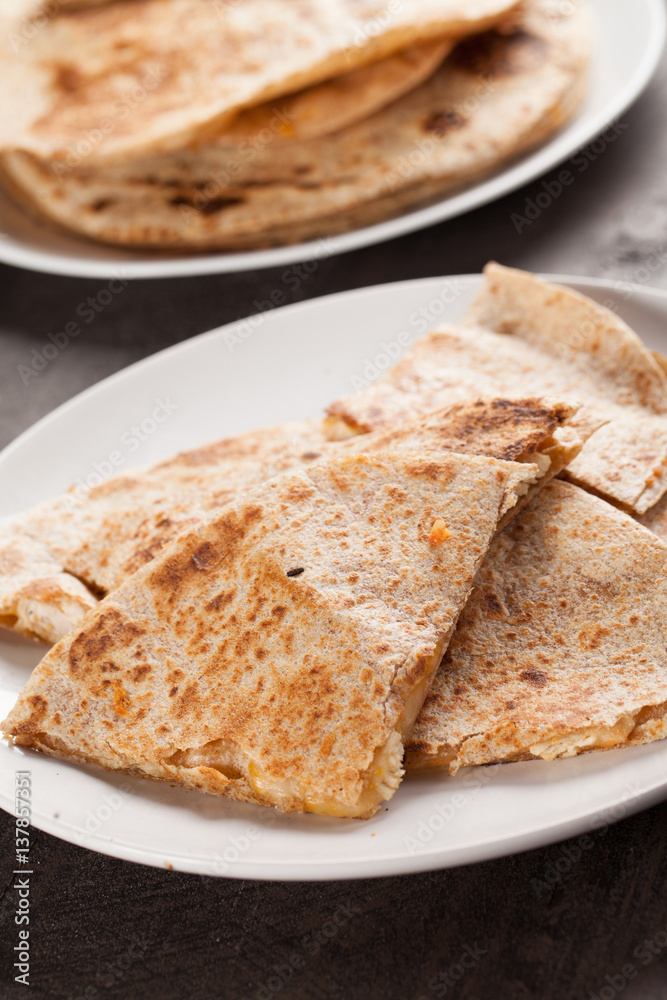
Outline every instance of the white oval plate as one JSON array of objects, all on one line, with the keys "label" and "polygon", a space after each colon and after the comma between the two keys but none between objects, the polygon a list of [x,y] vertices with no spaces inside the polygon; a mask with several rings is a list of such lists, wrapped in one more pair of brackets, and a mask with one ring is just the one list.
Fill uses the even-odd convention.
[{"label": "white oval plate", "polygon": [[565,6],[587,2],[594,16],[596,47],[589,96],[577,117],[545,145],[470,188],[454,194],[429,207],[408,212],[400,217],[335,237],[283,247],[239,253],[219,253],[187,255],[148,253],[114,248],[68,236],[32,220],[0,191],[0,261],[33,270],[78,277],[158,278],[251,270],[333,255],[394,238],[457,216],[501,197],[540,176],[581,149],[623,113],[645,88],[657,65],[664,45],[666,22],[664,0],[562,0]]},{"label": "white oval plate", "polygon": [[[667,742],[546,763],[539,761],[461,771],[455,778],[441,775],[405,779],[392,801],[370,821],[342,821],[313,816],[285,815],[139,779],[72,765],[0,741],[0,806],[13,812],[14,770],[32,771],[33,825],[59,837],[119,858],[203,874],[265,879],[328,879],[391,875],[463,864],[531,848],[585,831],[595,837],[613,821],[667,796]],[[457,321],[481,281],[478,275],[405,282],[349,292],[286,307],[205,334],[161,352],[99,383],[53,412],[17,439],[0,456],[0,517],[59,493],[74,481],[99,474],[112,451],[122,454],[116,471],[151,462],[223,435],[266,424],[317,415],[327,403],[388,365],[403,341],[412,340],[440,321]],[[667,292],[608,282],[556,277],[620,312],[654,348],[667,352]],[[44,650],[5,633],[0,643],[0,719],[4,717]],[[157,423],[152,415],[158,405],[170,416]]]}]

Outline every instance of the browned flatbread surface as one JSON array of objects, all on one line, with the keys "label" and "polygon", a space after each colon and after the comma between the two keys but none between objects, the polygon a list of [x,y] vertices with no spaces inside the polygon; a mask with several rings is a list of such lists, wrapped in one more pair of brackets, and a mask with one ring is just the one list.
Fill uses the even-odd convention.
[{"label": "browned flatbread surface", "polygon": [[[430,77],[400,98],[331,134],[285,142],[291,131],[290,112],[298,133],[297,97],[282,105],[280,99],[234,123],[217,122],[190,143],[101,162],[97,149],[55,161],[34,142],[5,143],[1,164],[7,186],[25,207],[59,226],[108,243],[161,249],[240,249],[294,242],[372,224],[474,181],[547,138],[574,114],[585,92],[590,54],[590,25],[586,10],[575,4],[565,12],[559,0],[529,0],[496,30],[465,39]],[[326,100],[336,107],[315,117],[333,123],[351,102],[328,85]],[[115,133],[99,143],[99,150],[113,149],[121,140]],[[420,6],[404,5],[405,17],[418,18]],[[367,97],[372,105],[374,86],[366,79]],[[375,71],[388,81],[391,74],[378,66]],[[304,98],[320,106],[316,93]],[[475,5],[460,5],[471,16]]]},{"label": "browned flatbread surface", "polygon": [[79,621],[100,596],[113,590],[184,530],[243,492],[281,473],[313,464],[337,448],[348,452],[377,450],[456,451],[505,459],[535,461],[540,466],[541,480],[526,493],[526,500],[547,477],[557,474],[574,456],[584,441],[570,422],[575,408],[550,399],[480,400],[456,406],[385,432],[333,445],[324,439],[322,421],[316,420],[253,431],[187,451],[147,469],[119,475],[87,491],[79,488],[0,524],[0,622],[18,632],[54,643]]},{"label": "browned flatbread surface", "polygon": [[455,771],[461,766],[540,757],[549,760],[584,752],[649,742],[667,736],[667,546],[626,514],[573,485],[555,480],[501,532],[490,548],[440,668],[407,743],[406,767],[416,769],[441,766]]},{"label": "browned flatbread surface", "polygon": [[320,421],[313,420],[250,432],[190,450],[149,468],[121,474],[88,490],[77,484],[62,496],[3,522],[0,526],[0,623],[22,634],[55,643],[96,604],[99,596],[113,589],[181,532],[240,493],[284,471],[316,459],[325,445]]},{"label": "browned flatbread surface", "polygon": [[409,414],[420,413],[475,396],[518,393],[528,390],[568,398],[583,404],[578,420],[590,419],[598,428],[566,472],[572,480],[631,511],[643,514],[667,491],[667,380],[662,370],[634,332],[616,315],[572,290],[545,282],[528,273],[488,264],[483,287],[461,326],[445,326],[419,341],[391,370],[355,395],[335,403],[328,411],[333,419],[361,432],[392,425]]},{"label": "browned flatbread surface", "polygon": [[[120,0],[84,9],[57,7],[27,45],[4,55],[4,100],[0,144],[5,148],[25,149],[47,159],[65,159],[87,137],[91,147],[85,155],[98,160],[132,157],[144,152],[186,147],[202,129],[231,122],[239,111],[337,76],[407,48],[442,36],[463,34],[493,23],[516,4],[513,0],[410,0],[409,4],[388,5],[378,0],[248,0],[239,3],[211,3],[198,0]],[[11,21],[32,13],[34,3],[19,3]],[[3,23],[5,33],[13,27]]]},{"label": "browned flatbread surface", "polygon": [[370,816],[395,790],[401,778],[402,736],[413,723],[497,524],[537,473],[537,466],[453,453],[424,455],[407,452],[342,456],[272,480],[244,495],[185,533],[102,602],[42,660],[3,726],[19,745],[289,811],[310,811],[342,816]]}]

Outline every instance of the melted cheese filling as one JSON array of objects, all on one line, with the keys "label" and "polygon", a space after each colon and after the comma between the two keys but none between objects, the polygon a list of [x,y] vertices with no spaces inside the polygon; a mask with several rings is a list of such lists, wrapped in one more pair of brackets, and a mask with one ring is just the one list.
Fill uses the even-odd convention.
[{"label": "melted cheese filling", "polygon": [[[667,701],[661,704],[643,707],[633,714],[623,714],[613,725],[584,727],[566,734],[560,734],[535,743],[517,752],[478,763],[485,764],[516,761],[532,757],[550,761],[560,758],[569,758],[586,751],[610,749],[655,740],[667,736]],[[466,740],[456,750],[449,746],[441,747],[435,755],[417,751],[410,754],[406,763],[409,771],[414,772],[446,767],[454,774],[460,766],[456,758]]]},{"label": "melted cheese filling", "polygon": [[591,749],[605,749],[658,738],[664,734],[664,729],[667,724],[667,701],[661,704],[643,707],[633,714],[625,714],[612,726],[597,726],[582,728],[564,736],[555,737],[535,744],[529,747],[530,753],[543,759],[552,760],[558,757],[571,757],[584,750]]},{"label": "melted cheese filling", "polygon": [[630,715],[624,715],[612,726],[600,726],[584,728],[563,736],[559,736],[531,745],[528,749],[533,756],[546,760],[553,760],[560,757],[566,758],[574,756],[583,750],[591,748],[608,749],[624,742],[635,727],[635,718]]},{"label": "melted cheese filling", "polygon": [[173,766],[186,768],[207,767],[216,769],[231,781],[238,781],[250,788],[260,800],[283,809],[295,808],[318,814],[338,817],[365,818],[373,814],[381,804],[392,796],[399,784],[404,773],[402,765],[403,751],[402,737],[410,730],[420,710],[449,639],[448,634],[437,644],[426,674],[413,687],[406,699],[400,716],[386,742],[375,750],[371,763],[361,776],[362,786],[358,798],[352,804],[333,795],[325,799],[314,798],[305,783],[295,776],[279,779],[266,774],[255,761],[251,760],[233,740],[222,739],[213,741],[202,747],[176,751],[165,763]]}]

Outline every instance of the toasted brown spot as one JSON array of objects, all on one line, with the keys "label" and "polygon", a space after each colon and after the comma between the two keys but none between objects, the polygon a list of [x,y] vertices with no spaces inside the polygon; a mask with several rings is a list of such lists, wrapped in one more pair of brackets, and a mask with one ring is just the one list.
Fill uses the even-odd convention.
[{"label": "toasted brown spot", "polygon": [[213,611],[219,611],[234,599],[234,592],[222,592],[206,604],[206,610]]},{"label": "toasted brown spot", "polygon": [[188,684],[183,691],[180,697],[176,713],[179,717],[186,713],[191,712],[194,718],[198,718],[202,710],[202,706],[198,704],[199,698],[199,692],[197,683],[193,681]]},{"label": "toasted brown spot", "polygon": [[450,57],[450,62],[465,72],[490,79],[530,72],[541,65],[549,48],[545,40],[520,29],[510,34],[503,34],[491,31],[472,36],[459,44]]},{"label": "toasted brown spot", "polygon": [[452,130],[460,128],[465,124],[465,118],[452,109],[444,111],[436,112],[430,115],[424,123],[423,128],[425,132],[431,132],[440,137],[442,137]]},{"label": "toasted brown spot", "polygon": [[432,481],[437,481],[442,470],[438,464],[432,463],[424,462],[408,470],[413,474],[420,475]]},{"label": "toasted brown spot", "polygon": [[200,203],[200,200],[187,195],[177,195],[168,200],[170,204],[175,207],[186,206],[201,213],[206,216],[212,215],[226,208],[243,203],[244,199],[240,198],[216,198]]},{"label": "toasted brown spot", "polygon": [[[107,656],[110,650],[115,646],[121,649],[130,646],[135,639],[145,634],[145,629],[133,622],[124,620],[120,612],[115,609],[101,615],[90,627],[79,634],[72,643],[69,653],[69,665],[71,674],[75,676],[80,672],[85,672],[101,659]],[[111,661],[105,659],[107,667]]]},{"label": "toasted brown spot", "polygon": [[537,668],[529,667],[521,673],[520,678],[532,684],[537,687],[544,687],[548,681],[548,677],[545,672]]},{"label": "toasted brown spot", "polygon": [[72,94],[79,90],[82,84],[82,78],[78,70],[70,63],[66,64],[57,64],[55,67],[54,79],[53,81],[56,88],[66,94]]},{"label": "toasted brown spot", "polygon": [[310,485],[298,483],[292,483],[287,490],[287,495],[290,501],[294,503],[299,503],[308,499],[315,493],[314,488]]},{"label": "toasted brown spot", "polygon": [[48,706],[47,700],[42,695],[36,694],[28,697],[28,702],[32,705],[34,714],[44,714]]},{"label": "toasted brown spot", "polygon": [[495,618],[503,618],[505,610],[497,595],[492,590],[486,590],[480,596],[480,601],[481,605],[488,617]]},{"label": "toasted brown spot", "polygon": [[610,628],[599,624],[586,626],[579,631],[579,639],[582,648],[593,650],[599,649],[603,641],[610,633]]},{"label": "toasted brown spot", "polygon": [[211,215],[233,206],[244,203],[244,198],[216,198],[210,200],[203,206],[201,210],[204,215]]},{"label": "toasted brown spot", "polygon": [[132,672],[132,678],[135,683],[139,683],[147,676],[151,673],[151,668],[148,664],[144,664],[134,668]]},{"label": "toasted brown spot", "polygon": [[100,665],[100,673],[106,673],[119,672],[121,668],[112,661],[106,661]]},{"label": "toasted brown spot", "polygon": [[197,571],[215,565],[222,559],[232,559],[249,529],[261,516],[262,508],[256,505],[245,508],[241,513],[233,512],[224,513],[212,527],[216,534],[216,542],[215,546],[210,542],[204,542],[197,548],[191,557],[176,555],[164,559],[148,578],[148,586],[164,593],[169,604],[173,603],[176,599],[181,587],[193,575],[193,568]]},{"label": "toasted brown spot", "polygon": [[198,570],[207,570],[217,565],[220,561],[220,554],[216,548],[212,543],[207,541],[198,547],[192,555],[192,561]]}]

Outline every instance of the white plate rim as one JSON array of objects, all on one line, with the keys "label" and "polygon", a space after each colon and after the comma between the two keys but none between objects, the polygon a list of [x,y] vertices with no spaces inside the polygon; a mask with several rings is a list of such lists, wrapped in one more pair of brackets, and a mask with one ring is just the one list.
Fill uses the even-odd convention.
[{"label": "white plate rim", "polygon": [[[461,847],[448,851],[445,859],[439,850],[423,850],[418,853],[386,854],[380,858],[348,862],[342,860],[321,862],[302,859],[299,863],[270,860],[235,861],[223,875],[203,866],[199,859],[171,852],[150,851],[109,837],[86,835],[82,830],[68,827],[49,817],[39,816],[39,822],[31,822],[31,827],[72,844],[106,856],[151,867],[213,877],[260,881],[301,882],[320,881],[340,881],[399,876],[466,866],[523,853],[569,839],[590,830],[590,820],[621,805],[622,815],[602,825],[610,826],[667,799],[667,777],[630,798],[622,796],[600,808],[582,810],[558,823],[535,828],[527,833],[518,833],[495,841],[481,840],[468,847]],[[0,799],[0,808],[13,816],[11,800],[2,795]],[[27,762],[39,753],[21,748]]]},{"label": "white plate rim", "polygon": [[281,247],[234,253],[213,253],[174,258],[127,261],[116,259],[106,261],[85,259],[85,248],[96,245],[81,239],[81,257],[62,256],[55,251],[38,250],[11,243],[0,234],[0,262],[40,272],[72,277],[107,278],[150,279],[218,274],[278,267],[322,256],[322,245],[327,244],[326,256],[344,253],[396,238],[445,221],[487,204],[529,183],[566,160],[597,137],[639,97],[656,71],[667,38],[667,13],[662,0],[642,0],[650,24],[648,45],[630,80],[595,114],[574,122],[565,132],[558,133],[545,145],[476,185],[444,198],[440,202],[373,225],[354,230],[348,233]]},{"label": "white plate rim", "polygon": [[[605,802],[570,813],[560,822],[533,826],[530,830],[494,839],[492,833],[468,846],[446,849],[422,850],[417,853],[385,854],[378,858],[348,861],[344,859],[328,860],[240,860],[222,877],[287,881],[338,880],[399,875],[476,863],[540,847],[580,833],[593,816],[622,804],[624,818],[667,798],[667,770],[664,776],[631,795],[619,794]],[[21,434],[0,453],[0,461],[37,435],[58,415],[75,407],[105,386],[120,381],[130,373],[151,365],[157,359],[191,350],[195,355],[199,345],[219,336],[223,330],[234,327],[233,323],[203,333],[149,356],[96,383],[52,411]],[[34,814],[33,827],[71,843],[123,860],[161,868],[166,864],[164,853],[100,835],[92,835],[43,814]],[[408,286],[436,287],[445,280],[473,286],[481,282],[481,274],[466,274],[407,280],[345,291],[285,306],[275,311],[291,315],[313,308],[326,308],[328,300],[345,298],[351,301],[368,293]],[[579,289],[607,289],[611,292],[623,291],[628,297],[661,302],[667,314],[667,290],[620,281],[561,274],[540,274],[543,279]],[[169,853],[168,866],[178,871],[209,876],[216,873],[203,866],[201,859]],[[13,815],[13,800],[0,790],[0,808]],[[44,757],[31,750],[14,748],[15,754],[26,759]],[[99,774],[94,768],[83,767],[88,773]],[[617,752],[631,755],[631,749]]]}]

